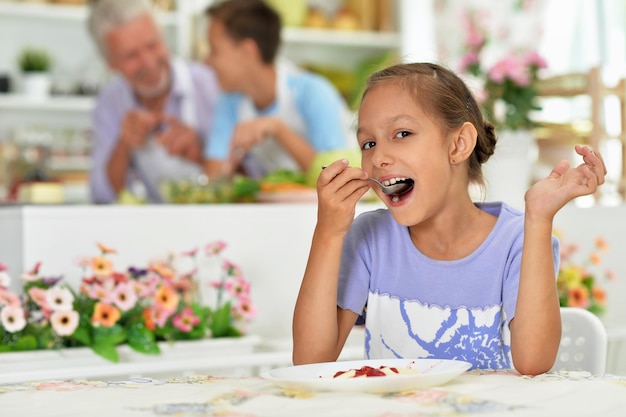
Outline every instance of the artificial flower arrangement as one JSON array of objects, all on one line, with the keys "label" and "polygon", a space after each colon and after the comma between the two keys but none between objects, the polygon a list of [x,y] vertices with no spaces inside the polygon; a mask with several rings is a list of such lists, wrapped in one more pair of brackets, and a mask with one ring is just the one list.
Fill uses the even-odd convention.
[{"label": "artificial flower arrangement", "polygon": [[250,285],[237,265],[221,257],[226,244],[220,241],[206,245],[203,255],[217,263],[218,275],[210,282],[215,298],[214,306],[203,304],[197,278],[200,252],[198,248],[152,261],[144,268],[131,267],[124,271],[115,271],[112,259],[117,251],[98,243],[100,255],[78,261],[84,275],[78,291],[63,283],[61,277],[44,277],[39,274],[40,263],[23,275],[23,294],[19,295],[9,290],[10,277],[5,266],[0,263],[0,352],[87,346],[101,356],[115,363],[119,358],[116,346],[125,343],[138,352],[149,354],[160,354],[158,342],[241,336],[245,326],[256,314],[250,295]]},{"label": "artificial flower arrangement", "polygon": [[[601,253],[608,251],[608,243],[601,237],[595,237],[594,245],[589,256],[579,263],[575,262],[574,255],[579,249],[577,244],[564,242],[561,237],[560,266],[557,279],[557,286],[560,305],[564,307],[577,307],[586,309],[598,316],[605,311],[606,301],[606,290],[599,285],[599,280],[611,281],[615,279],[613,271],[609,269],[601,270]],[[560,234],[555,231],[556,236]]]},{"label": "artificial flower arrangement", "polygon": [[537,90],[535,86],[538,79],[538,70],[547,66],[545,61],[535,50],[523,53],[512,54],[501,59],[488,68],[482,68],[478,58],[478,54],[474,52],[468,54],[461,70],[468,72],[472,75],[484,79],[484,93],[481,98],[481,104],[498,126],[504,129],[513,130],[524,130],[532,128],[536,125],[530,118],[531,111],[541,110],[541,107],[536,104]]},{"label": "artificial flower arrangement", "polygon": [[[541,2],[528,2],[516,0],[503,0],[496,3],[488,1],[475,0],[470,2],[447,0],[440,18],[444,20],[438,30],[446,32],[444,39],[450,38],[449,33],[458,33],[463,38],[446,42],[457,42],[448,46],[442,41],[440,47],[442,54],[458,56],[456,66],[461,75],[466,75],[467,80],[489,119],[493,121],[500,130],[527,130],[535,126],[530,114],[536,110],[540,110],[536,98],[538,94],[536,87],[539,70],[547,67],[546,60],[535,50],[541,30]],[[458,31],[459,21],[464,27],[464,31]],[[447,56],[450,61],[456,61],[452,56]],[[455,26],[452,32],[450,25]]]}]

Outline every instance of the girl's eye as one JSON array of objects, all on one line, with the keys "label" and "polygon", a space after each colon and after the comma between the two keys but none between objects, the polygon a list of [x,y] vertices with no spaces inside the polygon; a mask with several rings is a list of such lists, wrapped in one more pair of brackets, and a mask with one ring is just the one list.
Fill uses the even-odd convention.
[{"label": "girl's eye", "polygon": [[411,133],[407,131],[400,131],[396,133],[394,137],[397,138],[403,138],[409,136]]},{"label": "girl's eye", "polygon": [[375,142],[371,141],[366,141],[368,142],[364,142],[361,147],[363,149],[361,150],[366,150],[370,149],[375,146]]}]

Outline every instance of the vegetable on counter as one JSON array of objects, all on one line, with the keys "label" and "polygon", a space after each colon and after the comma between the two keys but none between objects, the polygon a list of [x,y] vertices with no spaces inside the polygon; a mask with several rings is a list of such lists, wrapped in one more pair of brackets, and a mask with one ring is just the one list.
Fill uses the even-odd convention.
[{"label": "vegetable on counter", "polygon": [[271,172],[260,181],[260,190],[263,192],[277,192],[286,191],[309,190],[312,188],[307,183],[306,173],[285,169],[278,169],[278,170]]}]

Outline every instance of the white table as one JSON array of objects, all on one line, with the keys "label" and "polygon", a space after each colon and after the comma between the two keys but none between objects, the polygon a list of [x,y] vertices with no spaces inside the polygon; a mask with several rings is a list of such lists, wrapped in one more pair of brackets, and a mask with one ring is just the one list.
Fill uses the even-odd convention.
[{"label": "white table", "polygon": [[315,393],[281,389],[269,381],[256,377],[239,378],[227,377],[193,376],[165,381],[145,379],[114,381],[38,382],[0,387],[0,408],[3,416],[62,416],[66,417],[155,416],[167,415],[188,416],[212,416],[225,415],[253,417],[309,416],[342,417],[350,416],[369,417],[424,416],[552,417],[557,416],[580,417],[596,416],[611,417],[624,416],[626,408],[626,378],[610,377],[593,377],[586,373],[562,373],[546,374],[532,378],[519,376],[511,372],[475,371],[461,375],[444,385],[412,392],[380,394],[327,392]]}]

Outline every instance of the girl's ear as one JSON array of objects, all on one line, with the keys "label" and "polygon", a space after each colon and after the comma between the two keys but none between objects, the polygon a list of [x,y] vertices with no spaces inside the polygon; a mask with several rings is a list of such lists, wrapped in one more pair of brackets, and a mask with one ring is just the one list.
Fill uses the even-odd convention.
[{"label": "girl's ear", "polygon": [[475,148],[477,139],[477,131],[474,125],[469,122],[465,122],[459,130],[455,131],[454,135],[452,138],[449,149],[449,160],[451,164],[457,164],[469,158]]}]

